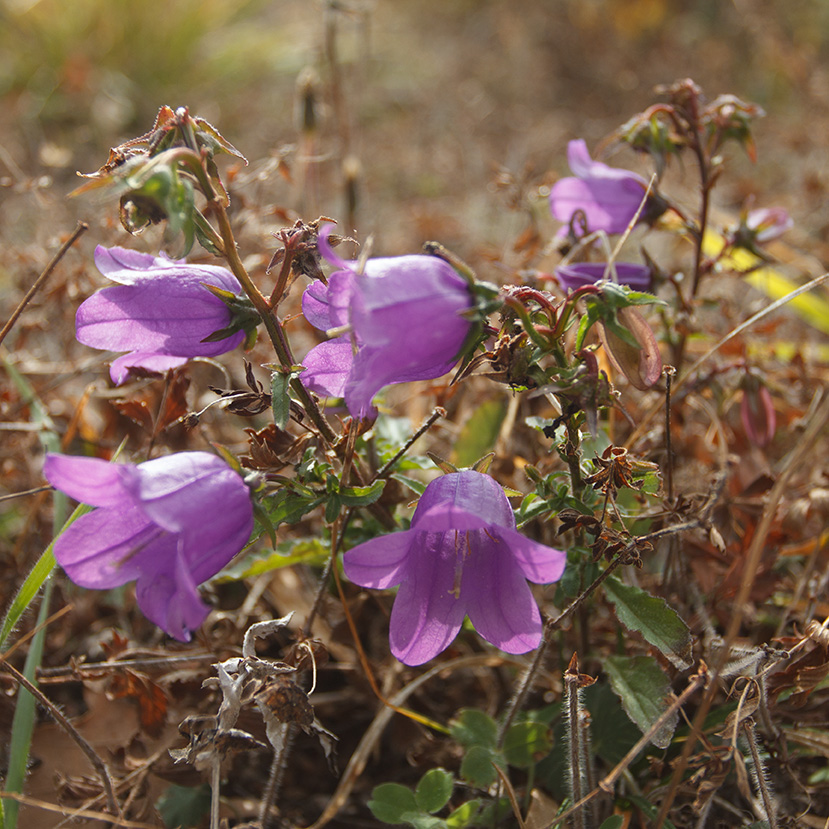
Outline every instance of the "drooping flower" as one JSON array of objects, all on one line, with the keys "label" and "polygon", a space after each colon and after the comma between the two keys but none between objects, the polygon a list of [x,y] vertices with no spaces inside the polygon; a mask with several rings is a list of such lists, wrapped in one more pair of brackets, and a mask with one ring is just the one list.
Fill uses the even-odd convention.
[{"label": "drooping flower", "polygon": [[[631,171],[611,167],[601,162],[592,160],[584,140],[580,139],[568,142],[568,164],[575,176],[561,179],[552,186],[549,198],[551,211],[555,219],[569,224],[577,210],[584,214],[588,232],[603,231],[610,234],[617,234],[625,231],[642,204],[648,184],[643,177]],[[646,220],[647,205],[639,220]]]},{"label": "drooping flower", "polygon": [[540,613],[526,580],[544,584],[557,581],[563,573],[566,554],[526,538],[516,530],[515,518],[503,489],[491,476],[467,469],[431,481],[420,499],[409,530],[369,540],[344,553],[344,573],[357,585],[379,589],[400,585],[390,617],[390,649],[397,659],[409,665],[420,665],[436,656],[454,640],[466,616],[482,637],[507,653],[524,653],[539,646],[542,630]]},{"label": "drooping flower", "polygon": [[776,429],[776,416],[771,396],[767,387],[756,377],[752,374],[747,374],[743,382],[743,394],[740,405],[741,420],[747,437],[752,443],[761,448],[767,446],[773,439]]},{"label": "drooping flower", "polygon": [[727,242],[733,247],[747,250],[764,259],[768,258],[762,249],[763,245],[777,238],[793,227],[794,223],[790,215],[784,208],[778,207],[751,210],[742,212],[739,224],[728,231],[726,235]]},{"label": "drooping flower", "polygon": [[[171,259],[162,253],[157,257],[118,247],[108,248],[97,246],[94,261],[100,273],[119,285],[102,289],[81,304],[76,314],[76,336],[81,343],[99,349],[130,352],[113,361],[110,371],[112,381],[119,385],[127,380],[132,366],[160,372],[182,365],[191,357],[200,356],[212,357],[233,350],[245,340],[245,331],[234,325],[234,316],[227,304],[204,286],[209,285],[229,294],[240,295],[241,287],[231,272],[219,266],[189,264]],[[229,335],[216,341],[204,342],[211,335],[230,328]],[[250,326],[254,322],[248,317],[243,324]]]},{"label": "drooping flower", "polygon": [[[586,285],[594,284],[605,278],[613,279],[613,273],[605,263],[593,262],[579,262],[560,266],[555,269],[555,273],[561,286],[569,292]],[[642,290],[646,291],[650,288],[652,276],[651,271],[647,266],[633,263],[616,263],[614,266],[616,279],[619,284],[627,285],[636,290]]]},{"label": "drooping flower", "polygon": [[306,387],[318,394],[344,398],[349,410],[354,417],[367,417],[373,413],[372,397],[387,384],[438,378],[448,372],[457,360],[472,323],[463,313],[472,309],[473,299],[468,283],[444,260],[436,256],[418,255],[369,259],[359,274],[355,264],[337,258],[329,249],[325,255],[341,267],[325,284],[316,280],[305,291],[302,302],[303,311],[310,324],[322,330],[345,329],[349,332],[316,346],[305,356],[301,378]]},{"label": "drooping flower", "polygon": [[110,463],[100,459],[48,454],[43,473],[53,486],[79,501],[98,508],[76,519],[55,541],[54,556],[72,581],[85,588],[108,589],[136,580],[136,602],[146,616],[171,636],[186,642],[210,611],[200,598],[196,587],[219,572],[247,542],[254,524],[249,490],[242,478],[221,459],[207,452],[183,452],[133,465]]}]

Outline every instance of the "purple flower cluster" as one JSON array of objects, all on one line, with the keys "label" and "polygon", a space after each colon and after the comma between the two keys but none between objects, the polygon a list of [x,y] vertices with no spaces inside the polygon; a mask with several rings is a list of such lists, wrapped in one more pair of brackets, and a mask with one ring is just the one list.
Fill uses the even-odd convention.
[{"label": "purple flower cluster", "polygon": [[[334,256],[329,247],[327,256],[342,268],[330,276],[327,285],[315,280],[305,291],[302,302],[303,311],[310,324],[321,330],[346,330],[340,336],[316,346],[305,356],[301,378],[307,388],[321,395],[344,398],[349,412],[359,418],[373,416],[372,397],[387,384],[438,378],[448,372],[457,360],[472,323],[462,315],[472,307],[473,301],[467,282],[445,261],[435,256],[419,255],[369,259],[359,273],[356,263],[348,263]],[[321,235],[321,247],[327,244]]]},{"label": "purple flower cluster", "polygon": [[566,554],[526,538],[517,531],[514,515],[502,487],[490,476],[469,469],[432,480],[420,499],[409,530],[369,540],[344,553],[344,573],[357,585],[379,589],[400,585],[390,619],[390,642],[392,653],[405,664],[420,665],[436,656],[453,642],[466,616],[481,636],[507,653],[524,653],[539,646],[543,622],[527,582],[552,583],[562,577]]},{"label": "purple flower cluster", "polygon": [[157,257],[117,247],[108,249],[98,245],[95,252],[95,262],[100,273],[119,285],[102,289],[80,305],[76,317],[76,336],[81,343],[99,349],[130,352],[112,362],[110,372],[113,383],[120,384],[128,379],[131,368],[138,367],[159,373],[182,365],[195,356],[216,356],[235,349],[246,338],[243,330],[214,342],[205,342],[206,337],[231,325],[232,315],[228,307],[205,286],[210,285],[233,294],[241,293],[241,288],[234,275],[222,267],[190,264],[170,259],[163,252]]},{"label": "purple flower cluster", "polygon": [[135,580],[137,603],[145,615],[172,637],[188,642],[192,631],[202,623],[210,609],[200,599],[196,586],[218,573],[247,542],[253,527],[253,512],[249,490],[240,476],[221,459],[207,452],[183,452],[136,465],[115,464],[93,458],[47,455],[43,474],[52,485],[74,499],[98,508],[78,518],[55,540],[54,556],[72,581],[86,588],[107,589]]}]

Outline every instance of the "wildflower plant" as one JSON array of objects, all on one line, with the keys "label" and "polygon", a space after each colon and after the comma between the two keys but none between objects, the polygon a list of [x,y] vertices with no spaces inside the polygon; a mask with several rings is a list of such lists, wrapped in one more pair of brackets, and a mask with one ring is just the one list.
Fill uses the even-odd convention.
[{"label": "wildflower plant", "polygon": [[[338,725],[317,714],[311,700],[325,667],[366,677],[353,693],[383,700],[322,817],[303,802],[303,820],[322,827],[343,807],[393,711],[430,730],[430,747],[409,754],[421,767],[414,787],[390,780],[351,805],[383,822],[445,827],[524,824],[534,786],[554,805],[535,824],[612,825],[614,810],[666,825],[692,750],[700,767],[716,762],[716,778],[695,786],[696,808],[746,752],[736,742],[742,728],[759,763],[755,729],[718,698],[717,723],[729,716],[734,737],[728,752],[708,721],[748,595],[739,595],[720,651],[714,645],[716,619],[702,618],[692,548],[743,561],[750,585],[761,560],[760,534],[719,525],[730,473],[725,441],[736,432],[716,422],[719,458],[714,474],[687,467],[688,447],[677,446],[676,419],[726,412],[756,453],[773,451],[776,419],[773,391],[739,354],[712,367],[698,353],[704,289],[725,274],[735,249],[759,250],[789,226],[787,214],[744,210],[739,224],[713,229],[711,193],[724,172],[723,146],[736,141],[753,157],[752,127],[760,109],[729,95],[710,101],[687,79],[663,90],[665,98],[621,126],[612,138],[652,161],[653,177],[595,160],[581,138],[566,147],[571,173],[550,187],[550,242],[525,269],[493,268],[481,275],[435,241],[418,250],[344,260],[335,249],[346,242],[327,217],[303,217],[276,232],[278,251],[247,250],[230,206],[233,192],[221,165],[246,161],[217,129],[185,108],[163,107],[150,131],[117,147],[75,195],[97,190],[116,196],[122,227],[131,234],[161,224],[168,253],[98,245],[93,263],[112,282],[79,304],[76,337],[83,345],[122,353],[109,368],[122,412],[146,411],[146,389],[160,392],[149,434],[127,435],[124,458],[113,459],[112,435],[67,431],[62,452],[47,454],[42,473],[50,485],[78,503],[7,612],[0,634],[2,646],[56,563],[78,587],[104,590],[134,582],[136,606],[164,634],[218,654],[223,623],[244,639],[241,657],[222,654],[205,686],[217,693],[217,714],[186,720],[187,748],[172,748],[172,757],[210,771],[212,825],[218,826],[222,771],[237,753],[269,751],[271,770],[263,784],[255,826],[274,825],[280,786],[298,731],[316,734],[332,770]],[[699,208],[672,201],[662,176],[675,157],[692,158],[699,176]],[[412,383],[432,414],[416,426],[381,395],[384,387]],[[438,676],[444,687],[465,676],[488,691],[487,712],[442,690],[437,701],[420,691]],[[207,358],[224,383],[199,387],[197,407],[177,380],[193,357]],[[749,671],[748,711],[770,715],[766,650]],[[685,259],[658,262],[645,247],[656,232],[680,237]],[[763,785],[738,790],[772,824],[777,806]],[[256,707],[264,720],[268,744],[239,726],[242,711]],[[268,579],[290,567],[302,574],[275,598],[265,597]],[[256,632],[278,635],[279,659],[255,656]],[[466,421],[459,402],[471,387],[490,394]],[[102,771],[110,814],[129,807]],[[268,600],[280,604],[278,621],[248,624]],[[128,629],[133,600],[129,591],[112,599]],[[230,584],[249,596],[227,611],[220,593]],[[458,460],[461,442],[482,449],[480,461]],[[553,218],[570,238],[558,252]],[[605,648],[597,630],[613,631],[615,650]],[[682,718],[696,718],[691,731],[674,738]],[[298,601],[310,580],[316,584],[311,601]],[[794,675],[776,693],[800,686]]]}]

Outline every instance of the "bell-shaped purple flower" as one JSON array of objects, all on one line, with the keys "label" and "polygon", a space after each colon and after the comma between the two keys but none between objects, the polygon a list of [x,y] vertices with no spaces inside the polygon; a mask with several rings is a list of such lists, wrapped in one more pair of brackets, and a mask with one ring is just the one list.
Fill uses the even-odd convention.
[{"label": "bell-shaped purple flower", "polygon": [[[605,278],[613,280],[613,271],[608,268],[607,264],[595,262],[579,262],[560,266],[555,269],[555,273],[562,288],[570,292],[584,286],[594,284]],[[650,268],[644,265],[632,263],[616,263],[614,267],[616,279],[619,284],[627,285],[637,291],[646,291],[650,288],[652,276]]]},{"label": "bell-shaped purple flower", "polygon": [[43,473],[51,484],[74,499],[98,508],[76,519],[54,542],[55,558],[73,582],[86,588],[107,589],[135,580],[137,603],[146,616],[171,636],[186,642],[210,611],[200,598],[196,587],[219,572],[247,542],[253,527],[253,511],[248,488],[240,476],[221,459],[207,452],[182,452],[136,465],[114,464],[100,459],[48,454]]},{"label": "bell-shaped purple flower", "polygon": [[561,179],[552,186],[549,198],[552,215],[559,221],[569,224],[578,210],[584,214],[588,232],[603,231],[610,234],[624,233],[645,198],[647,183],[643,177],[633,172],[611,167],[601,162],[592,160],[584,140],[580,139],[568,142],[568,162],[574,176]]},{"label": "bell-shaped purple flower", "polygon": [[431,482],[423,493],[412,520],[411,529],[367,541],[344,553],[343,565],[346,575],[355,584],[380,589],[400,585],[390,619],[390,650],[401,662],[417,666],[435,657],[454,640],[466,615],[481,636],[506,653],[524,653],[539,646],[542,632],[541,615],[526,580],[545,584],[557,581],[563,573],[567,554],[523,537],[516,529],[514,514],[501,486],[489,475],[469,470],[448,474]]},{"label": "bell-shaped purple flower", "polygon": [[[419,255],[369,259],[358,274],[355,265],[335,257],[329,248],[325,255],[343,268],[330,276],[327,285],[316,280],[305,290],[302,302],[304,314],[310,323],[321,330],[347,329],[348,333],[316,346],[305,356],[301,378],[306,387],[318,394],[344,398],[349,411],[357,418],[373,415],[372,397],[387,384],[438,378],[448,372],[457,360],[472,323],[463,313],[474,305],[468,282],[444,260],[435,256]],[[319,243],[327,245],[322,234]]]},{"label": "bell-shaped purple flower", "polygon": [[128,379],[130,368],[137,367],[159,372],[182,365],[191,357],[200,356],[212,357],[234,349],[245,340],[245,331],[238,331],[215,342],[204,342],[205,338],[232,325],[232,315],[227,305],[205,286],[210,285],[232,294],[241,294],[241,287],[231,272],[219,266],[197,265],[171,259],[162,253],[157,257],[118,247],[108,248],[97,246],[95,253],[95,263],[100,273],[119,285],[100,290],[80,305],[76,317],[76,336],[81,343],[99,349],[131,352],[115,359],[109,372],[114,383],[121,384]]}]

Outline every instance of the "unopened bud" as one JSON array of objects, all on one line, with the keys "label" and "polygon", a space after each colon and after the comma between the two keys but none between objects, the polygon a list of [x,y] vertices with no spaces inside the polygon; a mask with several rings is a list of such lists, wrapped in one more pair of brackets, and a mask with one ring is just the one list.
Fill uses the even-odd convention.
[{"label": "unopened bud", "polygon": [[743,385],[743,396],[740,406],[740,413],[742,422],[746,435],[751,442],[760,447],[764,447],[769,444],[774,436],[776,427],[776,417],[770,393],[766,387],[753,375],[747,375]]},{"label": "unopened bud", "polygon": [[616,369],[626,376],[633,386],[641,390],[647,390],[659,380],[662,370],[662,361],[657,341],[650,327],[643,317],[635,308],[628,306],[617,311],[617,319],[633,336],[639,347],[625,341],[603,323],[598,324],[600,339],[611,361]]}]

